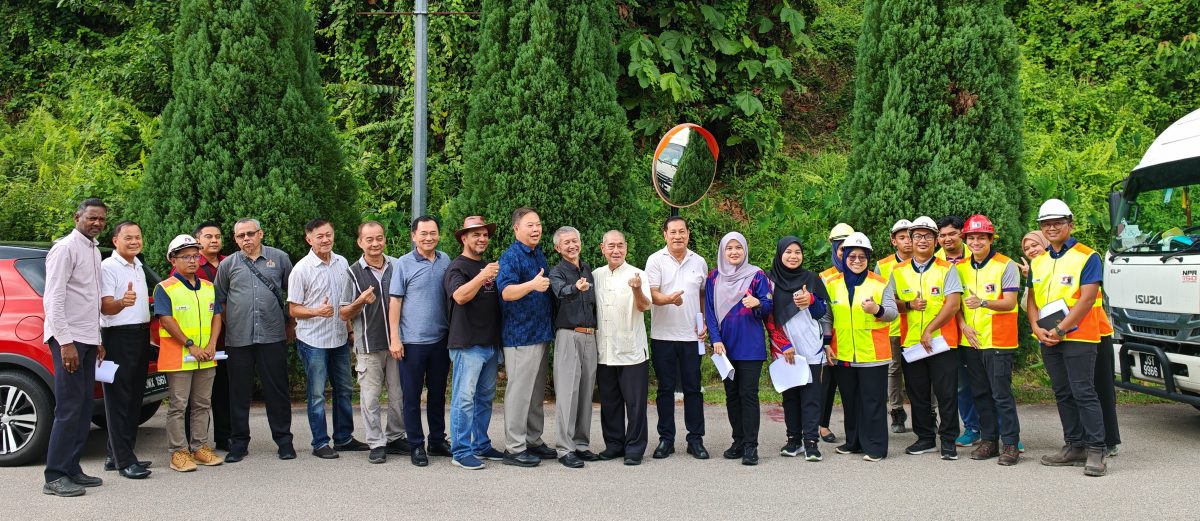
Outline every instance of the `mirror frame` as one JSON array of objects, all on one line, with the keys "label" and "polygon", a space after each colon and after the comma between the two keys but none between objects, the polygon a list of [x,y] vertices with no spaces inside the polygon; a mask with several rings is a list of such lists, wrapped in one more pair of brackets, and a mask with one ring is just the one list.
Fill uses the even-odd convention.
[{"label": "mirror frame", "polygon": [[679,205],[674,203],[663,193],[656,177],[656,164],[660,155],[675,135],[684,130],[691,130],[703,136],[714,159],[714,165],[718,163],[719,149],[715,137],[707,130],[699,125],[691,123],[682,123],[670,129],[662,138],[656,148],[651,162],[650,179],[658,197],[667,205],[674,208],[684,208],[692,206],[703,200],[715,182],[716,170],[715,165],[712,177],[708,186],[702,195],[695,201],[685,205]]}]

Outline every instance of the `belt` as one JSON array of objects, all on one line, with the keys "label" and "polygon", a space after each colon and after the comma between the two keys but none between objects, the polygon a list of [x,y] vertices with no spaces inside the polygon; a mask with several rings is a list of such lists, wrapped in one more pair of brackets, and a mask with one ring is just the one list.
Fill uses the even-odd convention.
[{"label": "belt", "polygon": [[132,324],[111,326],[102,328],[108,330],[134,330],[132,331],[149,330],[150,328],[150,323],[143,323],[141,324]]},{"label": "belt", "polygon": [[577,327],[573,329],[573,331],[578,333],[587,334],[591,335],[595,333],[595,329],[593,328]]}]

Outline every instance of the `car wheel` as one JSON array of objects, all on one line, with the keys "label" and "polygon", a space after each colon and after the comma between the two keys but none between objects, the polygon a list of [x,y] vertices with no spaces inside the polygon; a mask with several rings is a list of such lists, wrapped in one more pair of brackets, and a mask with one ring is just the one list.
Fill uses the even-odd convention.
[{"label": "car wheel", "polygon": [[50,390],[41,382],[28,373],[8,370],[0,372],[0,466],[15,466],[27,464],[45,455],[54,418],[53,405]]},{"label": "car wheel", "polygon": [[139,421],[139,425],[143,424],[151,419],[155,415],[162,405],[162,400],[142,405]]}]

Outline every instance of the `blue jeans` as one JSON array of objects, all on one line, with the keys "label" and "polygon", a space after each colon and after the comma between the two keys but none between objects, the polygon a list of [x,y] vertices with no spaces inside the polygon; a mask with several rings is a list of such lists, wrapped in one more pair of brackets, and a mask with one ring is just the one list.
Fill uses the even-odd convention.
[{"label": "blue jeans", "polygon": [[474,346],[470,347],[448,349],[453,364],[451,409],[450,414],[451,447],[454,459],[460,459],[468,455],[484,453],[491,445],[488,430],[492,414],[493,400],[496,393],[499,350],[491,346]]},{"label": "blue jeans", "polygon": [[967,370],[966,361],[962,356],[963,350],[959,349],[957,354],[960,358],[957,396],[959,414],[962,420],[964,432],[969,430],[978,432],[981,428],[981,422],[973,400],[973,391],[970,384],[970,376]]},{"label": "blue jeans", "polygon": [[314,347],[297,340],[298,353],[303,363],[306,374],[307,414],[313,438],[312,447],[316,449],[328,445],[330,441],[327,431],[325,407],[325,390],[327,380],[332,383],[334,437],[334,445],[348,443],[352,438],[354,428],[353,423],[352,396],[353,390],[350,362],[350,347],[348,343],[335,348],[325,349]]}]

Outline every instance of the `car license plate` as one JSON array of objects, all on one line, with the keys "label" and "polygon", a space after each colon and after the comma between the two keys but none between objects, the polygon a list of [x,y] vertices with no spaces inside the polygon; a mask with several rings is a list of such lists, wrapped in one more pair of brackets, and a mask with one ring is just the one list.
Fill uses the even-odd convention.
[{"label": "car license plate", "polygon": [[167,379],[165,374],[158,373],[148,376],[146,380],[145,395],[151,395],[166,390],[167,386]]},{"label": "car license plate", "polygon": [[1140,354],[1141,365],[1141,369],[1144,376],[1154,378],[1162,378],[1162,372],[1161,367],[1157,358],[1154,354],[1144,352]]}]

